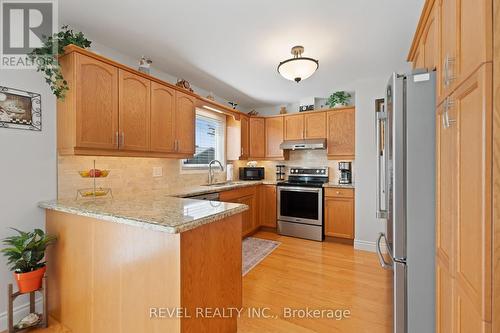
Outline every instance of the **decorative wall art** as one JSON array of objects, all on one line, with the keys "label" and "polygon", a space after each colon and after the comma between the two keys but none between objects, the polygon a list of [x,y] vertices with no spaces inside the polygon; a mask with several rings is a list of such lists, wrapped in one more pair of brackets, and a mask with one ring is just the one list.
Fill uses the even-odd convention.
[{"label": "decorative wall art", "polygon": [[10,88],[0,86],[0,128],[10,128],[32,130],[37,131],[41,131],[42,126],[41,117],[41,95],[36,93]]}]

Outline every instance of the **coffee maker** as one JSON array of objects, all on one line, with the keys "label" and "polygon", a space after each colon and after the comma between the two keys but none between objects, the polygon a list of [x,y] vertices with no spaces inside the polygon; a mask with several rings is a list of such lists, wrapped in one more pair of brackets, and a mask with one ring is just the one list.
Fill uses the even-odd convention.
[{"label": "coffee maker", "polygon": [[352,182],[351,162],[339,162],[338,164],[338,168],[340,172],[339,184],[351,184]]}]

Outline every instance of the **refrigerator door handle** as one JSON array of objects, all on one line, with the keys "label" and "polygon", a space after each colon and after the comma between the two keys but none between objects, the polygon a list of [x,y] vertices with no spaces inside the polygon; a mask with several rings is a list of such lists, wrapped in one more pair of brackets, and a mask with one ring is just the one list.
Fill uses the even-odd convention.
[{"label": "refrigerator door handle", "polygon": [[[382,192],[386,197],[387,189],[385,185],[386,181],[385,179],[387,174],[386,171],[386,158],[385,141],[385,137],[387,129],[385,128],[386,120],[386,111],[376,112],[376,133],[377,155],[377,180],[376,209],[377,209],[376,214],[377,218],[387,218],[387,211],[382,208]],[[384,186],[382,188],[382,182],[384,182]],[[386,199],[385,203],[388,201]]]},{"label": "refrigerator door handle", "polygon": [[389,263],[386,262],[382,254],[380,242],[381,243],[382,238],[384,238],[386,240],[385,234],[381,233],[380,232],[377,240],[376,243],[376,249],[377,255],[379,259],[380,264],[384,269],[391,270],[393,269],[393,265]]}]

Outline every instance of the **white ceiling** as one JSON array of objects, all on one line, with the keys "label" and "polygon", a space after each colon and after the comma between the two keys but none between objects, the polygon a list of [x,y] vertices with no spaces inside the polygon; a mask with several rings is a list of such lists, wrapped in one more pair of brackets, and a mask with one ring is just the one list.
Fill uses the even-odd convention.
[{"label": "white ceiling", "polygon": [[[332,90],[351,86],[355,80],[384,75],[403,68],[424,0],[202,0],[198,1],[144,0],[60,0],[60,23],[73,25],[93,37],[100,43],[136,58],[146,54],[152,59],[154,67],[177,77],[185,78],[193,84],[210,91],[223,98],[239,102],[242,106],[253,107],[291,103],[310,96],[328,96]],[[291,56],[290,50],[293,45],[304,45],[305,51],[304,56],[319,59],[320,67],[312,77],[298,84],[284,79],[277,73],[276,67],[279,62]]]}]

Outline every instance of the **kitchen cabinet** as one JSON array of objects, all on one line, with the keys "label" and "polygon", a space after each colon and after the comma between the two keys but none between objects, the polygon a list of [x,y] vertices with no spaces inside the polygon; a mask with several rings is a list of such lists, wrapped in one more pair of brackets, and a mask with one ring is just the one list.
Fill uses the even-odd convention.
[{"label": "kitchen cabinet", "polygon": [[249,117],[243,116],[242,116],[240,121],[241,123],[241,150],[240,159],[248,159],[250,152],[249,145],[250,147],[249,136]]},{"label": "kitchen cabinet", "polygon": [[176,137],[176,153],[182,154],[193,155],[195,152],[195,117],[196,99],[190,95],[180,92],[176,92],[176,111],[175,115]]},{"label": "kitchen cabinet", "polygon": [[326,188],[325,191],[324,207],[325,217],[324,216],[325,223],[325,235],[328,236],[354,240],[354,189]]},{"label": "kitchen cabinet", "polygon": [[280,145],[283,141],[284,125],[284,116],[278,116],[276,117],[271,117],[265,118],[265,140],[266,144],[265,149],[265,157],[269,159],[284,159],[285,155],[284,150],[280,149]]},{"label": "kitchen cabinet", "polygon": [[127,150],[148,151],[150,144],[150,81],[142,77],[121,69],[119,71],[119,149]]},{"label": "kitchen cabinet", "polygon": [[195,109],[197,101],[196,97],[169,84],[127,67],[101,56],[75,46],[68,46],[64,55],[59,58],[61,69],[69,87],[66,98],[57,102],[57,137],[58,153],[62,155],[90,155],[184,158],[190,158],[195,153]]},{"label": "kitchen cabinet", "polygon": [[[492,227],[491,186],[492,177],[491,162],[492,155],[490,143],[492,139],[492,115],[491,111],[492,69],[491,64],[485,64],[446,98],[438,110],[439,119],[437,123],[438,169],[438,189],[436,241],[438,268],[437,294],[439,303],[452,303],[453,312],[450,316],[447,309],[438,307],[437,322],[444,327],[454,326],[453,332],[485,332],[487,324],[492,320],[491,305],[492,283],[491,279]],[[445,279],[449,271],[454,289],[450,292],[447,285],[438,279]]]},{"label": "kitchen cabinet", "polygon": [[327,137],[326,132],[326,112],[313,112],[304,114],[304,137],[307,139],[323,139]]},{"label": "kitchen cabinet", "polygon": [[58,144],[62,152],[71,151],[74,147],[96,149],[116,149],[118,145],[118,69],[114,67],[81,54],[77,54],[70,57],[64,57],[60,60],[63,74],[73,89],[69,91],[66,101],[58,101],[58,127],[60,131],[58,135]]},{"label": "kitchen cabinet", "polygon": [[284,117],[284,136],[285,140],[299,140],[304,139],[304,114],[298,114],[296,115],[289,115]]},{"label": "kitchen cabinet", "polygon": [[284,116],[284,136],[285,140],[292,140],[311,139],[326,138],[326,113],[316,111],[300,114],[288,115]]},{"label": "kitchen cabinet", "polygon": [[257,216],[259,209],[258,186],[251,186],[222,192],[220,194],[219,200],[223,202],[241,203],[249,206],[249,209],[242,213],[242,238],[250,234],[255,231],[258,227],[258,223]]},{"label": "kitchen cabinet", "polygon": [[439,56],[440,66],[439,70],[438,91],[438,101],[441,101],[484,63],[492,60],[492,6],[490,0],[439,0],[441,29],[440,40],[441,48]]},{"label": "kitchen cabinet", "polygon": [[265,130],[265,118],[250,117],[249,122],[249,142],[251,143],[249,146],[249,158],[254,159],[261,159],[265,158],[265,149],[266,145]]},{"label": "kitchen cabinet", "polygon": [[175,90],[166,86],[153,82],[152,81],[151,86],[151,150],[158,152],[174,152],[176,147],[176,128],[175,123],[176,101],[176,94]]},{"label": "kitchen cabinet", "polygon": [[437,3],[433,3],[430,9],[421,33],[420,38],[415,40],[418,46],[410,52],[409,60],[412,62],[414,69],[420,69],[424,68],[428,70],[433,70],[438,67],[438,60],[439,56],[438,51],[439,14],[438,16],[439,10]]},{"label": "kitchen cabinet", "polygon": [[349,159],[351,160],[355,158],[355,108],[351,107],[352,108],[342,108],[329,111],[326,113],[327,119],[326,121],[327,125],[327,154],[329,159]]},{"label": "kitchen cabinet", "polygon": [[458,172],[458,203],[459,211],[455,234],[456,249],[454,267],[455,278],[459,288],[470,298],[472,308],[477,312],[484,321],[491,321],[491,240],[492,234],[491,189],[492,171],[491,167],[492,109],[492,65],[488,63],[468,79],[452,94],[448,101],[451,109],[456,109],[457,115],[456,122],[449,125],[458,127],[458,158],[455,162],[459,165]]},{"label": "kitchen cabinet", "polygon": [[277,200],[276,185],[260,185],[260,206],[259,204],[260,217],[259,226],[263,226],[273,228],[277,228]]}]

